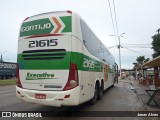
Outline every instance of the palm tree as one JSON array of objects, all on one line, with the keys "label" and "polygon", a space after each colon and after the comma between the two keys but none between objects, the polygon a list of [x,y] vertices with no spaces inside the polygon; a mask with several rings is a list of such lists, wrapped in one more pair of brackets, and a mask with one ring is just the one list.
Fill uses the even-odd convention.
[{"label": "palm tree", "polygon": [[139,56],[139,58],[138,56],[136,60],[138,64],[143,64],[144,60],[145,60],[145,56]]}]

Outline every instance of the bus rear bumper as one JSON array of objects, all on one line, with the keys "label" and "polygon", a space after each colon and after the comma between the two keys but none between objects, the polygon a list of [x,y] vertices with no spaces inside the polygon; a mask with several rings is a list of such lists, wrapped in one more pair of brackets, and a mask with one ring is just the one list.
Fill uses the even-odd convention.
[{"label": "bus rear bumper", "polygon": [[[65,106],[72,106],[79,105],[79,96],[80,90],[78,85],[76,88],[70,90],[64,91],[45,91],[31,90],[20,88],[16,86],[16,94],[17,98],[27,102],[41,104],[46,105],[59,107],[64,105]],[[46,98],[40,99],[38,99],[34,96],[37,94],[42,94],[46,96]]]}]

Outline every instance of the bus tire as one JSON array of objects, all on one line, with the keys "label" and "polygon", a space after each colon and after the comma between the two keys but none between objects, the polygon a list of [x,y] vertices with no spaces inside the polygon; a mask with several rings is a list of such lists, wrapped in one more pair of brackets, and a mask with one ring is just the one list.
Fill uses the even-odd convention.
[{"label": "bus tire", "polygon": [[101,86],[98,87],[98,94],[97,99],[99,100],[103,97],[103,93],[104,85],[102,81]]},{"label": "bus tire", "polygon": [[98,95],[98,85],[96,84],[95,86],[94,95],[92,99],[90,101],[89,99],[89,104],[92,105],[94,105],[96,103]]}]

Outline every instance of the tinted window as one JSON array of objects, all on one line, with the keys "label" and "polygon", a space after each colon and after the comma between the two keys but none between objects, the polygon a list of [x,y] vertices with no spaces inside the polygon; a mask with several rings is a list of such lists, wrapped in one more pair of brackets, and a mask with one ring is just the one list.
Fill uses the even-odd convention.
[{"label": "tinted window", "polygon": [[81,27],[83,42],[88,51],[93,55],[109,63],[114,64],[114,60],[112,56],[105,47],[94,34],[89,28],[82,20],[81,23]]},{"label": "tinted window", "polygon": [[84,44],[90,53],[92,51],[91,38],[90,36],[92,35],[90,35],[91,33],[91,32],[89,28],[87,27],[85,23],[81,21],[81,27],[83,42]]}]

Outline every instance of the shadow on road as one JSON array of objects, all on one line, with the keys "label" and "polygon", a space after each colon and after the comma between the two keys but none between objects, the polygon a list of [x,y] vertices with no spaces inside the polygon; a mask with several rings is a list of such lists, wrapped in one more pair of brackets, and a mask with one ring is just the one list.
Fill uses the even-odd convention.
[{"label": "shadow on road", "polygon": [[[102,101],[100,100],[99,100],[94,104],[96,105],[91,105],[87,102],[84,103],[77,106],[64,106],[60,107],[44,106],[37,106],[35,110],[34,108],[34,111],[38,111],[44,113],[45,116],[60,117],[83,117],[81,116],[85,117],[83,116],[87,117],[96,116],[98,115],[97,112],[102,112],[103,110],[102,108],[102,111],[97,110],[92,107],[94,107],[100,102]],[[116,90],[120,89],[116,86],[113,87],[109,88],[108,89],[104,91],[103,96],[103,97],[107,96],[107,94],[111,92],[111,90],[115,89]],[[103,98],[102,99],[103,101]]]}]

